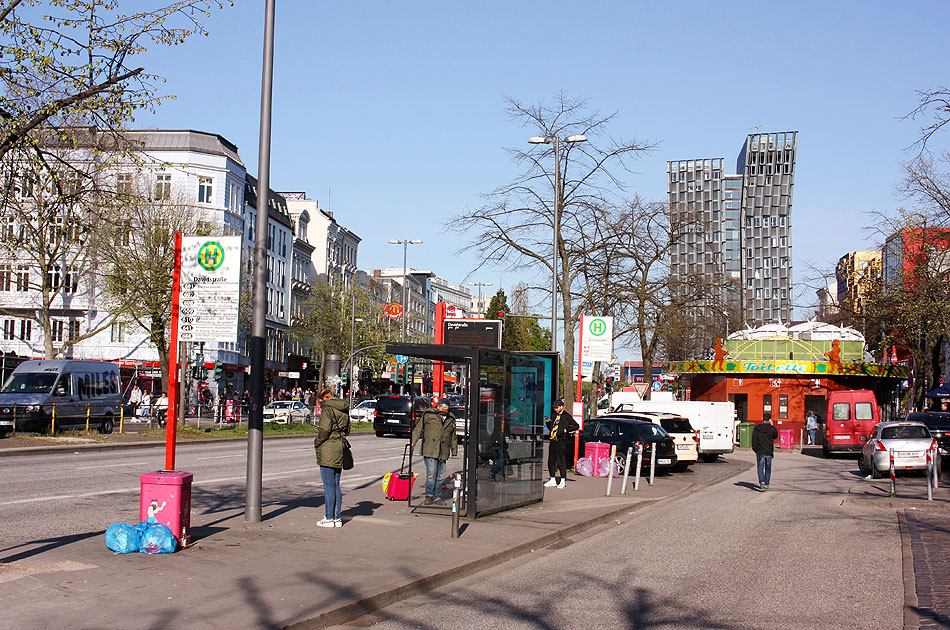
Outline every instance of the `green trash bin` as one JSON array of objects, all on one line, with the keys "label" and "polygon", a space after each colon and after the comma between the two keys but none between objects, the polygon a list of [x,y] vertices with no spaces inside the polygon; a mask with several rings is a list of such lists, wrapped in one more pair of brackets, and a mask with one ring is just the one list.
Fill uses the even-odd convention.
[{"label": "green trash bin", "polygon": [[748,422],[741,422],[737,426],[739,442],[739,446],[745,448],[751,448],[752,434],[755,424]]}]

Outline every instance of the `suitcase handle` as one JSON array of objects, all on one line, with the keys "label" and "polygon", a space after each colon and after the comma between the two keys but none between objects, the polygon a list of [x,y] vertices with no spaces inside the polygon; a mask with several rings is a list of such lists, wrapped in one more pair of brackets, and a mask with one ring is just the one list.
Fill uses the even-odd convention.
[{"label": "suitcase handle", "polygon": [[407,460],[412,457],[413,448],[411,442],[410,442],[405,445],[402,462],[401,461],[400,473],[403,473],[407,465]]}]

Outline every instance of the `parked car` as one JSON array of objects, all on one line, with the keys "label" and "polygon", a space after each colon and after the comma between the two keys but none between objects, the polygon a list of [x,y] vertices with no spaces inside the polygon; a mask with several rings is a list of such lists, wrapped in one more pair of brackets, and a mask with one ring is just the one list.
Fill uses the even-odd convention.
[{"label": "parked car", "polygon": [[931,434],[937,441],[939,447],[944,454],[950,455],[950,412],[940,411],[923,411],[908,414],[905,420],[909,422],[922,422],[927,426]]},{"label": "parked car", "polygon": [[[926,455],[928,450],[936,447],[936,441],[931,435],[927,426],[923,423],[902,421],[904,422],[883,422],[875,426],[863,448],[858,467],[864,475],[870,475],[876,479],[888,474],[890,466],[890,452],[894,454],[895,471],[918,470],[926,470]],[[941,457],[938,449],[935,449],[935,464],[939,477],[941,469]]]},{"label": "parked car", "polygon": [[828,393],[826,420],[824,428],[823,456],[828,457],[835,452],[863,452],[874,428],[880,420],[879,408],[874,393],[869,390],[839,390]]},{"label": "parked car", "polygon": [[[636,443],[641,443],[645,445],[642,457],[643,466],[650,467],[651,448],[656,448],[656,466],[658,470],[667,470],[677,465],[678,457],[673,438],[659,425],[639,419],[637,415],[631,414],[615,413],[589,419],[580,435],[580,455],[584,454],[586,442],[602,442],[616,445],[618,456],[625,458],[627,447],[634,447],[634,458],[636,451]],[[631,465],[635,465],[634,459]]]},{"label": "parked car", "polygon": [[377,397],[373,423],[376,436],[381,437],[388,433],[398,435],[409,436],[417,420],[421,418],[423,412],[432,406],[431,400],[427,397],[412,397],[404,395],[389,395]]},{"label": "parked car", "polygon": [[372,421],[376,406],[376,399],[368,399],[359,403],[352,408],[349,413],[350,418],[354,421],[363,422]]},{"label": "parked car", "polygon": [[644,421],[652,422],[661,426],[673,439],[676,446],[677,460],[674,470],[678,472],[686,470],[689,465],[699,460],[698,446],[700,441],[699,431],[693,429],[688,418],[675,414],[660,412],[641,412],[635,415],[642,417]]},{"label": "parked car", "polygon": [[300,423],[310,423],[312,419],[311,411],[300,401],[273,401],[263,407],[263,422],[273,422],[279,424],[286,424],[291,422]]}]

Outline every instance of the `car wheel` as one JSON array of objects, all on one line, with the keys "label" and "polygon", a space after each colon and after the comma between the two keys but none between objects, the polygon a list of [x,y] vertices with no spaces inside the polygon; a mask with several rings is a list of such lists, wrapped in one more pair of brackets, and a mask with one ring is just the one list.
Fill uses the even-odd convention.
[{"label": "car wheel", "polygon": [[99,432],[103,434],[111,434],[114,428],[114,424],[113,420],[111,416],[107,416],[102,423],[100,427]]},{"label": "car wheel", "polygon": [[865,459],[863,455],[861,455],[858,460],[858,466],[859,470],[862,475],[866,476],[870,474],[870,470]]},{"label": "car wheel", "polygon": [[706,453],[699,456],[701,460],[706,463],[710,463],[715,462],[718,458],[720,454],[712,454]]},{"label": "car wheel", "polygon": [[385,436],[385,432],[377,430],[376,429],[375,434],[378,437],[383,437]]},{"label": "car wheel", "polygon": [[831,453],[828,447],[827,441],[824,441],[822,445],[822,449],[823,457],[827,458],[831,458]]},{"label": "car wheel", "polygon": [[675,472],[683,472],[687,470],[689,465],[688,463],[677,463],[672,467],[672,471]]},{"label": "car wheel", "polygon": [[0,431],[0,439],[6,438],[10,433],[11,432],[5,431]]},{"label": "car wheel", "polygon": [[883,472],[879,470],[872,462],[871,467],[870,465],[871,471],[871,475],[873,479],[880,479],[884,476]]}]

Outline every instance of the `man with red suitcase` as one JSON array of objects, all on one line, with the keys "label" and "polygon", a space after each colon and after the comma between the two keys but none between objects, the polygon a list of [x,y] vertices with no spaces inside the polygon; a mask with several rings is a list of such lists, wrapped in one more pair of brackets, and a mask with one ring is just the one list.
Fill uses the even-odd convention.
[{"label": "man with red suitcase", "polygon": [[441,488],[445,478],[446,462],[450,454],[455,457],[458,451],[455,418],[449,411],[449,402],[443,399],[436,408],[427,409],[412,431],[411,444],[413,448],[420,439],[422,440],[422,453],[426,469],[426,479],[424,504],[442,503]]}]

